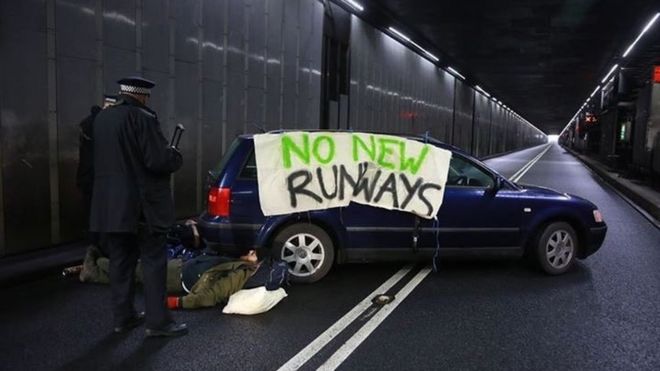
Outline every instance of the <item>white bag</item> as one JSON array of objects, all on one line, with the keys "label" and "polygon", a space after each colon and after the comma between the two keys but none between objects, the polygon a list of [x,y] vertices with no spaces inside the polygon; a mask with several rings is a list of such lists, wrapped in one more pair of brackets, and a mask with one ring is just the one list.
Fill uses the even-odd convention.
[{"label": "white bag", "polygon": [[264,285],[256,288],[240,290],[229,297],[227,305],[223,308],[222,312],[226,314],[237,314],[250,315],[262,313],[268,311],[288,295],[283,288],[271,291],[267,291]]}]

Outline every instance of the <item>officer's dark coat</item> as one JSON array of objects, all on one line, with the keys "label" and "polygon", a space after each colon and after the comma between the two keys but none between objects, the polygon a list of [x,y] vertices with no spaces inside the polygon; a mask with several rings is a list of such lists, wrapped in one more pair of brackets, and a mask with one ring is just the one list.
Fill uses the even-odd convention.
[{"label": "officer's dark coat", "polygon": [[92,137],[92,124],[96,116],[102,109],[96,105],[91,107],[90,111],[90,115],[85,118],[79,125],[79,161],[76,176],[76,184],[83,193],[86,198],[91,197],[93,178],[93,149],[91,137]]},{"label": "officer's dark coat", "polygon": [[171,148],[163,134],[155,113],[130,96],[120,95],[117,104],[98,113],[93,125],[94,159],[94,180],[90,221],[90,230],[96,232],[136,232],[139,221],[144,221],[149,229],[156,232],[165,232],[174,223],[174,208],[170,186],[170,175],[182,165],[182,158],[179,152]]}]

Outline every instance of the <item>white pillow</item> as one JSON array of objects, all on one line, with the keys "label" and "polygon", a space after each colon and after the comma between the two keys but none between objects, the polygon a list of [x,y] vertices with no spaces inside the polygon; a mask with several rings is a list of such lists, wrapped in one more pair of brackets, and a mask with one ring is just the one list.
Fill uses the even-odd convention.
[{"label": "white pillow", "polygon": [[226,314],[238,314],[249,315],[262,313],[268,311],[284,298],[288,295],[283,288],[271,291],[267,291],[264,286],[251,289],[244,289],[237,292],[230,296],[227,305],[223,308],[222,312]]}]

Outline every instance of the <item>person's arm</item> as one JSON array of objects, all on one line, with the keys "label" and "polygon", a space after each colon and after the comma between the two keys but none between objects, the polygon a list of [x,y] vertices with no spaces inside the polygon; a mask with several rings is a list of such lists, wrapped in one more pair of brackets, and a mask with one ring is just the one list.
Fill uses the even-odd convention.
[{"label": "person's arm", "polygon": [[146,168],[154,173],[165,174],[169,174],[174,172],[180,168],[182,164],[182,155],[177,149],[170,147],[161,130],[160,125],[156,117],[145,112],[137,116],[138,123],[137,127],[139,144],[143,155],[143,162]]}]

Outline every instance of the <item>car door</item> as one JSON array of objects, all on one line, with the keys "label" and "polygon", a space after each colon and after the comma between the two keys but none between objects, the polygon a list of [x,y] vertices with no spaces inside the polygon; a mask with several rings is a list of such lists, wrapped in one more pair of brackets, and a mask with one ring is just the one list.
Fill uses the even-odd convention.
[{"label": "car door", "polygon": [[428,248],[433,248],[438,245],[442,248],[475,249],[498,248],[517,248],[520,244],[522,215],[523,211],[516,196],[520,191],[513,189],[509,189],[506,185],[496,190],[496,176],[480,165],[461,155],[454,153],[451,160],[449,174],[443,202],[437,215],[437,220],[422,220],[420,224],[421,247]]},{"label": "car door", "polygon": [[364,205],[353,202],[350,205],[341,209],[341,217],[347,233],[348,248],[353,250],[360,249],[382,249],[391,252],[395,250],[409,250],[412,245],[412,233],[415,221],[415,216],[407,212],[386,209]]}]

